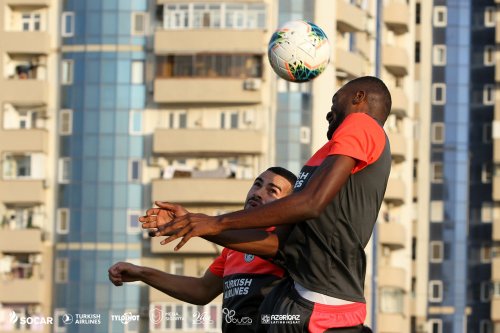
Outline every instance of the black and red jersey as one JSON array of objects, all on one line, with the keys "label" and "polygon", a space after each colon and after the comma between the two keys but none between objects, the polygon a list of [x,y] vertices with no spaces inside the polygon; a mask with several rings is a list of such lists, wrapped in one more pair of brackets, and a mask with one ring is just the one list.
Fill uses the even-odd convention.
[{"label": "black and red jersey", "polygon": [[280,280],[284,275],[284,270],[269,261],[253,255],[243,253],[225,248],[219,257],[213,262],[209,268],[213,274],[222,278],[224,283],[223,290],[223,313],[222,324],[223,332],[254,332],[257,326],[260,322],[258,315],[258,309],[265,296],[279,279]]},{"label": "black and red jersey", "polygon": [[328,142],[314,154],[302,169],[295,186],[295,191],[300,191],[305,185],[326,157],[332,155],[348,155],[357,161],[347,181],[319,217],[295,224],[285,244],[276,259],[283,262],[291,277],[307,289],[333,297],[356,302],[364,302],[364,283],[366,268],[366,259],[364,249],[371,236],[385,192],[391,167],[391,153],[388,139],[381,125],[372,117],[364,113],[355,113],[347,116]]}]

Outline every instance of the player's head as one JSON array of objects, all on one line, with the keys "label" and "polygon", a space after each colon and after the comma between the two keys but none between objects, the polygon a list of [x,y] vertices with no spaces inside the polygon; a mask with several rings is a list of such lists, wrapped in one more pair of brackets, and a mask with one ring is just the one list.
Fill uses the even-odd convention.
[{"label": "player's head", "polygon": [[382,80],[372,76],[364,76],[350,81],[340,88],[335,94],[332,99],[331,111],[327,115],[329,126],[327,134],[328,139],[331,139],[333,133],[340,125],[347,115],[351,113],[360,112],[369,114],[383,124],[387,118],[390,112],[392,102],[390,93],[387,87]]},{"label": "player's head", "polygon": [[296,177],[293,173],[286,169],[281,167],[270,167],[256,178],[249,191],[246,198],[244,209],[247,209],[255,207],[268,203],[286,196],[292,193],[296,178]]}]

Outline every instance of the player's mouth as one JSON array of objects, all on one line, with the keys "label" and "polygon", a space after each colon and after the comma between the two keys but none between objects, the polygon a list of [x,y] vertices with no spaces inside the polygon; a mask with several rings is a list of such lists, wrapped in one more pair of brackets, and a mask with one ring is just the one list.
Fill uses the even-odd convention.
[{"label": "player's mouth", "polygon": [[256,207],[262,205],[262,202],[259,200],[252,198],[247,201],[247,205],[251,207]]}]

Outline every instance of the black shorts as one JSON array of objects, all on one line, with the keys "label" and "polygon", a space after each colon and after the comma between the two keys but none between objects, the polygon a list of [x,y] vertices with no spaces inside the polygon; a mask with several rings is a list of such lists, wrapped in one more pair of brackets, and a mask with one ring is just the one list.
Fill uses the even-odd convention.
[{"label": "black shorts", "polygon": [[260,313],[260,321],[258,329],[259,332],[275,333],[289,333],[302,332],[321,333],[325,332],[348,333],[361,333],[363,329],[363,325],[366,315],[366,306],[362,303],[356,303],[337,306],[318,304],[303,298],[296,292],[292,278],[286,278],[271,291],[265,298],[259,309]]}]

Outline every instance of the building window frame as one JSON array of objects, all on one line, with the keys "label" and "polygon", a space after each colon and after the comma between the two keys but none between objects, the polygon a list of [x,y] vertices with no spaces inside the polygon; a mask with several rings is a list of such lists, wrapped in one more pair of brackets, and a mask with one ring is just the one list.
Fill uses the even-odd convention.
[{"label": "building window frame", "polygon": [[435,122],[431,124],[431,142],[435,144],[443,144],[445,140],[445,124],[442,122]]},{"label": "building window frame", "polygon": [[74,36],[75,26],[75,13],[73,12],[63,12],[61,15],[61,37],[65,38]]},{"label": "building window frame", "polygon": [[495,46],[491,45],[486,45],[484,48],[484,52],[483,61],[485,66],[491,66],[495,65],[495,55],[496,49],[495,51]]},{"label": "building window frame", "polygon": [[431,165],[431,179],[432,183],[443,183],[444,179],[444,166],[443,162],[432,162]]},{"label": "building window frame", "polygon": [[428,322],[429,328],[429,332],[432,333],[443,333],[442,326],[443,328],[443,323],[442,319],[430,319]]},{"label": "building window frame", "polygon": [[429,302],[433,303],[438,302],[442,302],[443,298],[443,281],[439,280],[430,280],[429,283]]},{"label": "building window frame", "polygon": [[484,26],[487,27],[495,27],[496,25],[496,8],[492,6],[488,6],[484,8]]},{"label": "building window frame", "polygon": [[61,84],[64,85],[69,85],[73,84],[74,76],[74,60],[72,59],[63,59],[61,62]]},{"label": "building window frame", "polygon": [[145,64],[143,60],[133,60],[131,63],[131,84],[136,85],[143,85],[145,81]]},{"label": "building window frame", "polygon": [[140,183],[142,179],[142,159],[134,158],[130,159],[129,160],[129,181],[132,182],[136,183]]},{"label": "building window frame", "polygon": [[[132,12],[131,15],[131,35],[136,36],[144,36],[147,34],[148,20],[148,13],[144,12]],[[142,24],[138,24],[140,23],[141,18],[142,20]]]},{"label": "building window frame", "polygon": [[132,135],[142,135],[143,133],[143,112],[140,110],[131,110],[129,114],[129,134]]},{"label": "building window frame", "polygon": [[127,234],[132,235],[138,234],[142,232],[142,228],[139,221],[138,220],[139,217],[143,215],[142,211],[138,210],[129,210],[131,209],[127,210]]},{"label": "building window frame", "polygon": [[55,261],[55,269],[54,278],[56,283],[66,283],[68,282],[69,270],[69,259],[65,257],[60,257],[62,258],[56,258]]},{"label": "building window frame", "polygon": [[432,104],[435,105],[444,105],[446,102],[446,84],[444,83],[433,83],[432,86]]},{"label": "building window frame", "polygon": [[436,6],[434,7],[433,16],[433,23],[434,27],[446,27],[447,25],[447,7],[445,6]]},{"label": "building window frame", "polygon": [[485,84],[483,87],[483,104],[486,105],[494,105],[495,101],[495,85],[493,84]]},{"label": "building window frame", "polygon": [[69,157],[63,157],[59,158],[59,171],[58,180],[60,184],[66,184],[70,183],[71,179],[71,158]]},{"label": "building window frame", "polygon": [[444,242],[442,241],[430,241],[429,245],[430,249],[430,263],[439,263],[443,262],[444,256]]},{"label": "building window frame", "polygon": [[57,234],[64,235],[69,233],[70,227],[70,208],[58,208],[57,210],[56,223],[56,230]]},{"label": "building window frame", "polygon": [[72,134],[73,126],[73,110],[69,109],[62,109],[59,114],[59,134],[62,136],[70,135]]}]

